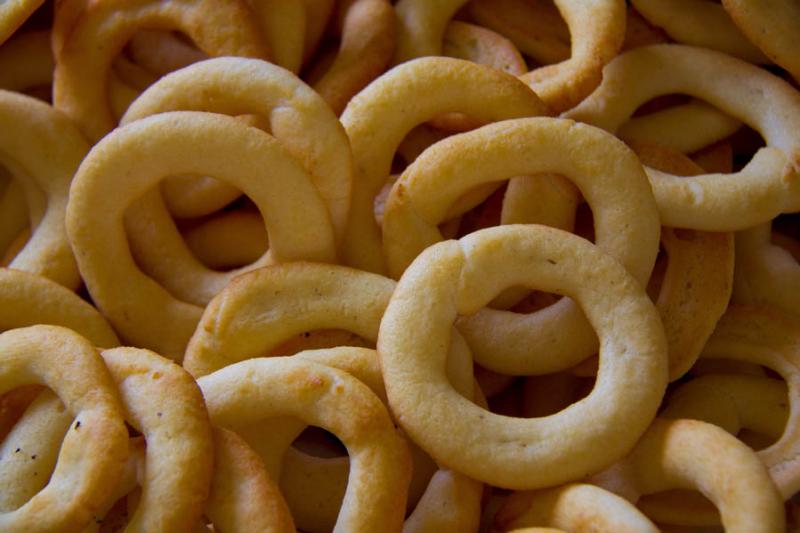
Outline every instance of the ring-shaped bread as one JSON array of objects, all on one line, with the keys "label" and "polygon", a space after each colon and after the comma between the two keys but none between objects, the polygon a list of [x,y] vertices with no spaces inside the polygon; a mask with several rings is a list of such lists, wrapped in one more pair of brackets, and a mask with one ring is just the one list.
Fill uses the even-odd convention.
[{"label": "ring-shaped bread", "polygon": [[75,120],[82,132],[95,143],[116,126],[108,98],[108,75],[113,60],[136,32],[142,29],[179,30],[189,36],[202,51],[212,56],[235,56],[268,58],[268,49],[253,13],[244,0],[207,0],[200,2],[185,0],[166,2],[131,0],[112,2],[83,2],[79,0],[63,9],[73,10],[66,14],[60,44],[55,44],[56,62],[53,92],[54,105]]},{"label": "ring-shaped bread", "polygon": [[569,118],[590,123],[614,133],[645,102],[659,95],[682,93],[704,100],[759,132],[767,143],[740,172],[728,174],[705,174],[687,178],[647,168],[663,225],[672,227],[714,231],[731,231],[748,228],[772,219],[779,213],[800,210],[800,93],[783,80],[755,66],[716,51],[680,45],[654,45],[631,50],[617,57],[604,68],[602,84],[580,104],[565,114]]},{"label": "ring-shaped bread", "polygon": [[350,215],[343,246],[342,258],[349,266],[382,274],[386,269],[381,248],[380,231],[375,221],[374,202],[390,174],[393,155],[404,138],[413,128],[443,113],[460,112],[482,122],[489,122],[527,116],[547,115],[547,109],[535,93],[513,76],[489,67],[458,59],[437,57],[416,59],[395,67],[377,79],[350,101],[341,118],[350,140],[354,159],[354,181]]},{"label": "ring-shaped bread", "polygon": [[573,483],[562,486],[540,490],[513,493],[494,517],[494,527],[499,531],[506,531],[518,528],[542,525],[551,526],[576,533],[590,533],[596,531],[612,531],[622,533],[656,533],[659,529],[630,502],[611,492],[593,485],[582,483]]},{"label": "ring-shaped bread", "polygon": [[571,53],[569,58],[561,62],[540,67],[522,75],[520,79],[529,85],[555,113],[560,113],[575,106],[595,89],[602,82],[602,68],[617,55],[623,44],[625,33],[626,8],[624,0],[554,0],[555,5],[568,25],[571,36]]},{"label": "ring-shaped bread", "polygon": [[[456,241],[441,242],[428,248],[414,261],[398,284],[381,323],[378,351],[390,406],[405,432],[440,464],[492,485],[516,489],[533,489],[576,480],[623,457],[651,423],[665,390],[667,375],[666,343],[659,317],[640,284],[617,261],[586,240],[560,230],[534,225],[513,225],[484,229]],[[564,294],[577,300],[600,337],[600,365],[595,388],[588,397],[552,416],[532,419],[515,419],[485,411],[456,392],[445,378],[447,348],[452,340],[451,327],[457,316],[474,313],[506,287],[519,285]]]},{"label": "ring-shaped bread", "polygon": [[0,44],[3,44],[44,2],[44,0],[6,0],[0,7]]},{"label": "ring-shaped bread", "polygon": [[[249,114],[257,115],[267,120],[270,132],[282,145],[308,172],[328,208],[337,239],[342,237],[347,220],[352,182],[352,159],[347,136],[337,117],[321,97],[297,77],[285,69],[262,60],[226,57],[206,60],[167,75],[146,90],[131,106],[121,120],[122,126],[147,116],[170,111],[200,111],[220,113],[234,116]],[[180,216],[195,216],[219,209],[241,194],[239,190],[218,181],[211,186],[194,185],[192,192],[195,200],[204,204],[205,212],[181,210],[181,198],[164,193],[171,212]]]},{"label": "ring-shaped bread", "polygon": [[774,62],[788,71],[795,79],[800,81],[800,58],[797,53],[796,30],[797,26],[800,22],[800,7],[797,3],[790,0],[722,0],[723,6],[740,30]]},{"label": "ring-shaped bread", "polygon": [[678,43],[713,49],[752,63],[763,64],[770,60],[752,43],[742,33],[720,3],[704,0],[632,0],[633,6],[648,22],[662,29]]},{"label": "ring-shaped bread", "polygon": [[773,308],[731,305],[718,324],[715,331],[704,348],[701,359],[724,359],[749,362],[768,367],[779,374],[787,383],[790,414],[785,429],[778,440],[758,453],[783,497],[788,500],[800,487],[800,439],[797,434],[800,430],[800,330],[795,320]]},{"label": "ring-shaped bread", "polygon": [[317,363],[292,357],[277,357],[247,360],[231,365],[198,380],[207,404],[212,422],[223,427],[241,426],[276,417],[287,416],[300,418],[308,424],[324,428],[338,437],[348,449],[351,465],[349,480],[342,508],[334,532],[370,530],[400,531],[403,520],[407,487],[410,480],[410,456],[405,442],[396,431],[386,408],[378,397],[363,383],[345,372]]},{"label": "ring-shaped bread", "polygon": [[42,101],[22,94],[0,90],[0,151],[0,162],[10,170],[14,179],[44,192],[46,199],[44,215],[36,226],[30,239],[11,262],[9,267],[34,273],[51,279],[71,289],[76,289],[80,284],[80,277],[75,259],[68,240],[64,222],[71,180],[89,149],[89,145],[69,119]]},{"label": "ring-shaped bread", "polygon": [[[526,118],[495,123],[439,142],[420,155],[395,184],[388,201],[383,220],[383,243],[386,261],[392,276],[399,277],[410,263],[427,247],[443,239],[437,226],[442,222],[449,206],[464,193],[478,185],[501,181],[512,177],[541,173],[563,174],[576,185],[593,209],[597,246],[617,258],[644,287],[657,256],[660,227],[657,210],[641,164],[633,152],[617,139],[597,128],[563,119],[543,118]],[[574,301],[565,298],[548,308],[529,314],[487,309],[459,320],[458,327],[472,349],[476,362],[493,371],[516,376],[553,372],[573,366],[597,351],[596,334]],[[626,202],[619,201],[619,190],[626,190]]]},{"label": "ring-shaped bread", "polygon": [[776,307],[789,314],[800,317],[800,265],[790,252],[772,242],[771,224],[766,223],[737,233],[736,238],[736,267],[734,271],[735,280],[733,300],[738,303],[769,305]]},{"label": "ring-shaped bread", "polygon": [[711,500],[719,511],[725,531],[737,533],[754,532],[773,533],[786,530],[783,502],[765,467],[756,454],[743,443],[717,426],[696,420],[656,418],[628,457],[594,479],[635,502],[641,496],[673,489],[697,490]]},{"label": "ring-shaped bread", "polygon": [[224,211],[206,219],[182,232],[186,243],[194,256],[205,265],[216,270],[225,270],[252,263],[258,260],[268,250],[268,238],[262,218],[256,210],[245,210]]},{"label": "ring-shaped bread", "polygon": [[395,8],[398,24],[398,31],[397,48],[395,52],[394,63],[398,64],[416,58],[428,56],[441,56],[445,33],[449,22],[460,8],[467,3],[467,0],[443,0],[435,2],[424,0],[400,0],[395,4]]},{"label": "ring-shaped bread", "polygon": [[[7,531],[29,531],[78,530],[91,522],[93,513],[102,508],[108,497],[107,491],[122,472],[127,453],[128,439],[121,405],[111,377],[94,347],[83,337],[63,327],[38,325],[0,333],[0,392],[6,392],[16,387],[35,383],[48,386],[60,399],[75,419],[61,445],[55,470],[46,486],[17,510],[0,513],[0,528]],[[37,460],[36,456],[24,456],[21,448],[10,460]]]},{"label": "ring-shaped bread", "polygon": [[[258,129],[244,126],[234,118],[210,113],[188,112],[170,112],[148,117],[118,129],[95,146],[82,164],[73,182],[67,214],[67,227],[83,277],[95,303],[125,340],[152,349],[177,360],[182,358],[185,347],[201,316],[202,308],[177,299],[141,271],[134,261],[125,236],[122,216],[132,203],[156,186],[163,176],[181,174],[207,174],[226,181],[241,189],[253,199],[263,216],[270,238],[270,253],[276,261],[307,260],[333,261],[336,255],[333,231],[324,205],[305,170],[274,138]],[[274,172],[270,179],[253,179],[268,167]],[[114,256],[113,264],[106,260]]]}]

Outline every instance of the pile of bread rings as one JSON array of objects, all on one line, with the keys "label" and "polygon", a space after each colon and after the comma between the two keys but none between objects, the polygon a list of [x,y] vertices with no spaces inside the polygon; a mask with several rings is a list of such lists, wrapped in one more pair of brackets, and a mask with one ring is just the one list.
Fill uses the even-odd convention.
[{"label": "pile of bread rings", "polygon": [[7,0],[0,10],[0,531],[27,532],[547,532],[780,532],[800,527],[800,187],[800,4],[791,0],[397,0]]}]

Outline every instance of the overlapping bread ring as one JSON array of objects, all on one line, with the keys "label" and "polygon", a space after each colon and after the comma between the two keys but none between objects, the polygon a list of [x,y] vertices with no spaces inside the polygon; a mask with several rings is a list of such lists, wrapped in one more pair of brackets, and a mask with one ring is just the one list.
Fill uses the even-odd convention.
[{"label": "overlapping bread ring", "polygon": [[396,22],[394,9],[387,0],[345,0],[339,3],[338,10],[342,21],[341,44],[331,65],[312,85],[337,115],[341,114],[350,99],[381,74],[390,63],[396,46]]},{"label": "overlapping bread ring", "polygon": [[32,14],[44,3],[44,0],[6,0],[0,7],[0,44],[4,43],[28,18]]},{"label": "overlapping bread ring", "polygon": [[669,420],[657,418],[627,458],[596,478],[602,483],[614,487],[615,492],[624,492],[626,497],[636,500],[643,494],[650,494],[674,488],[681,488],[699,490],[714,503],[719,510],[725,531],[738,533],[783,531],[785,526],[783,505],[780,497],[765,468],[753,451],[737,439],[716,426],[695,420]]},{"label": "overlapping bread ring", "polygon": [[44,30],[33,32],[28,32],[17,36],[0,46],[0,88],[20,92],[42,86],[49,86],[52,82],[54,63],[50,46],[49,32]]},{"label": "overlapping bread ring", "polygon": [[271,58],[274,63],[292,72],[297,73],[302,64],[305,41],[306,26],[306,8],[304,0],[246,0],[254,12],[267,41],[271,52]]},{"label": "overlapping bread ring", "polygon": [[525,60],[512,42],[499,34],[483,27],[456,20],[451,20],[444,33],[442,52],[446,56],[470,60],[477,63],[491,66],[517,76],[527,72]]},{"label": "overlapping bread ring", "polygon": [[621,0],[597,0],[590,2],[583,2],[571,0],[555,0],[554,3],[567,23],[572,37],[571,44],[571,57],[562,62],[538,68],[521,76],[522,81],[530,85],[547,105],[556,113],[570,109],[582,100],[600,84],[603,67],[616,56],[622,46],[625,35],[625,2]]},{"label": "overlapping bread ring", "polygon": [[161,76],[207,58],[206,54],[175,36],[171,32],[146,30],[136,33],[130,40],[126,48],[133,62],[157,76]]},{"label": "overlapping bread ring", "polygon": [[800,265],[790,252],[771,242],[771,224],[767,223],[736,233],[736,258],[735,281],[733,300],[739,303],[770,305],[778,308],[789,314],[800,317]]},{"label": "overlapping bread ring", "polygon": [[546,114],[545,106],[530,89],[514,77],[495,69],[456,59],[436,57],[412,60],[394,68],[376,80],[351,100],[341,118],[350,139],[355,163],[353,192],[350,215],[342,251],[342,260],[350,266],[378,273],[385,272],[379,230],[374,219],[374,201],[390,173],[394,152],[406,134],[416,126],[436,116],[449,112],[462,112],[477,120],[485,122]]},{"label": "overlapping bread ring", "polygon": [[348,374],[324,365],[291,357],[255,359],[239,362],[198,380],[207,404],[212,422],[223,426],[240,425],[278,416],[296,416],[310,424],[322,427],[335,434],[349,450],[351,469],[345,500],[334,531],[352,531],[376,529],[399,532],[403,519],[407,486],[410,479],[410,457],[405,443],[397,433],[382,402],[362,383]]},{"label": "overlapping bread ring", "polygon": [[16,510],[0,513],[0,525],[4,530],[49,531],[60,529],[79,529],[90,522],[94,510],[99,509],[107,496],[105,492],[122,471],[127,451],[127,432],[124,425],[122,411],[112,380],[93,346],[85,339],[65,328],[41,325],[0,333],[0,351],[4,356],[0,365],[0,389],[5,392],[18,386],[34,383],[48,385],[64,403],[76,420],[67,433],[59,453],[59,460],[47,486]]},{"label": "overlapping bread ring", "polygon": [[207,54],[217,56],[227,55],[266,58],[268,54],[260,30],[243,0],[211,0],[198,3],[190,0],[179,0],[167,3],[161,2],[136,3],[132,1],[110,3],[106,2],[87,3],[82,10],[75,14],[60,48],[55,46],[57,63],[54,78],[54,105],[72,118],[87,137],[95,142],[115,126],[106,92],[106,77],[112,60],[139,29],[177,29],[184,32]]},{"label": "overlapping bread ring", "polygon": [[[164,77],[146,91],[132,104],[120,122],[124,125],[153,114],[171,111],[204,111],[235,115],[254,114],[267,120],[270,132],[308,171],[328,208],[337,237],[341,239],[347,219],[352,183],[352,161],[347,137],[340,123],[321,98],[298,78],[282,68],[263,61],[241,58],[217,58],[194,64]],[[173,195],[165,198],[172,212],[184,217],[201,215],[218,210],[242,193],[226,183],[213,182],[209,187],[196,186],[193,194],[202,196],[199,200],[205,206],[202,211]]]},{"label": "overlapping bread ring", "polygon": [[764,54],[749,41],[736,26],[720,4],[706,0],[633,0],[632,3],[641,15],[651,23],[661,28],[676,41],[682,44],[698,46],[717,50],[752,63],[764,63],[769,62]]},{"label": "overlapping bread ring", "polygon": [[304,0],[306,13],[303,59],[304,66],[317,51],[320,43],[323,38],[330,21],[334,13],[336,0]]},{"label": "overlapping bread ring", "polygon": [[787,382],[790,414],[785,428],[780,438],[770,446],[758,452],[783,497],[789,499],[800,487],[800,440],[797,435],[800,430],[800,375],[798,368],[800,364],[800,330],[793,320],[774,309],[731,305],[718,324],[714,333],[704,348],[701,358],[722,358],[753,363],[765,366],[777,372]]},{"label": "overlapping bread ring", "polygon": [[[414,261],[397,285],[381,324],[378,348],[388,399],[398,421],[411,438],[440,464],[495,486],[519,489],[539,488],[577,479],[622,457],[645,430],[660,403],[667,377],[666,343],[656,311],[641,286],[620,264],[587,241],[560,230],[538,226],[504,226],[478,231],[459,240],[433,244]],[[458,314],[470,314],[481,308],[499,291],[515,284],[562,293],[577,299],[601,339],[600,367],[595,388],[587,398],[550,417],[524,420],[499,416],[478,408],[454,391],[445,378],[445,348],[450,343],[452,324]],[[567,443],[560,436],[567,432],[571,437]],[[436,397],[436,403],[422,400]]]},{"label": "overlapping bread ring", "polygon": [[[84,279],[95,302],[123,338],[140,346],[146,346],[177,360],[182,358],[185,347],[201,316],[202,308],[177,299],[138,269],[127,246],[122,219],[127,206],[156,185],[162,176],[180,173],[205,173],[230,182],[250,196],[265,217],[270,240],[270,253],[278,261],[303,259],[331,260],[335,258],[334,235],[323,203],[305,171],[271,136],[257,129],[243,126],[234,118],[209,113],[173,112],[146,118],[118,129],[94,147],[81,166],[73,182],[67,214],[68,231]],[[270,180],[253,180],[266,167],[275,173]],[[108,256],[116,257],[113,265],[105,261]],[[236,167],[229,164],[230,160],[238,161]]]},{"label": "overlapping bread ring", "polygon": [[619,56],[605,68],[603,82],[593,94],[565,115],[615,132],[632,114],[639,105],[656,96],[674,93],[685,93],[704,100],[759,131],[767,143],[740,172],[729,174],[706,174],[684,179],[648,168],[648,172],[663,225],[709,231],[728,231],[747,228],[770,220],[781,213],[796,210],[800,205],[800,95],[784,81],[754,66],[714,51],[679,45],[654,45],[629,51]]},{"label": "overlapping bread ring", "polygon": [[261,217],[257,211],[245,210],[238,210],[220,213],[183,232],[186,243],[194,256],[205,265],[213,269],[222,270],[252,263],[258,260],[268,249],[268,237]]},{"label": "overlapping bread ring", "polygon": [[674,106],[645,115],[631,118],[619,127],[616,133],[623,141],[653,142],[684,153],[694,152],[722,140],[736,132],[742,126],[741,122],[700,101],[693,101],[688,103]]},{"label": "overlapping bread ring", "polygon": [[613,493],[593,485],[582,483],[571,483],[563,486],[527,492],[520,492],[512,494],[495,516],[494,527],[498,532],[529,526],[546,525],[577,533],[588,533],[592,531],[601,531],[654,533],[658,530],[655,525],[629,502]]},{"label": "overlapping bread ring", "polygon": [[784,0],[762,0],[758,1],[746,0],[723,0],[722,5],[742,32],[772,60],[779,65],[787,70],[795,79],[800,81],[800,60],[796,51],[796,31],[797,25],[800,21],[800,7],[795,2]]},{"label": "overlapping bread ring", "polygon": [[[529,118],[500,122],[439,142],[421,155],[403,174],[390,195],[384,215],[383,228],[385,258],[392,275],[398,277],[422,250],[441,239],[437,227],[450,204],[464,192],[482,183],[495,182],[515,176],[551,172],[565,175],[575,183],[593,208],[598,246],[617,257],[643,286],[650,275],[658,250],[659,220],[642,167],[635,155],[623,143],[595,128],[563,119]],[[573,366],[597,351],[596,335],[577,305],[568,298],[547,309],[526,315],[488,309],[460,318],[458,326],[473,351],[476,362],[489,369],[506,374],[523,375],[552,372]],[[618,191],[625,189],[628,201],[618,201]]]},{"label": "overlapping bread ring", "polygon": [[[2,162],[11,172],[24,186],[37,188],[46,194],[46,210],[43,217],[33,232],[30,240],[10,264],[11,268],[28,271],[45,276],[71,289],[77,288],[80,283],[80,276],[68,241],[64,224],[70,181],[90,147],[69,120],[46,104],[31,97],[11,92],[0,90],[0,147]],[[20,124],[26,124],[25,128],[13,127]]]},{"label": "overlapping bread ring", "polygon": [[419,57],[441,55],[444,37],[449,21],[462,6],[467,3],[467,0],[444,0],[436,2],[431,2],[424,0],[399,0],[395,6],[398,23],[398,42],[393,63],[398,64]]}]

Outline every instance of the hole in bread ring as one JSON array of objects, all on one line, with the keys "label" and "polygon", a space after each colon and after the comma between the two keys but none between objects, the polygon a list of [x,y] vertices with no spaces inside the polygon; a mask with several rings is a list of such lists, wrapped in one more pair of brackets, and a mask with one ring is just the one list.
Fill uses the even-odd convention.
[{"label": "hole in bread ring", "polygon": [[[398,284],[381,323],[378,348],[389,403],[401,426],[415,442],[438,462],[474,478],[503,488],[528,489],[549,486],[584,477],[624,456],[649,425],[663,396],[667,377],[666,343],[658,314],[639,283],[618,262],[584,239],[550,227],[516,225],[485,229],[455,241],[442,242],[429,247],[414,261]],[[450,345],[452,324],[459,314],[472,314],[491,300],[498,291],[514,284],[569,295],[578,301],[600,337],[600,368],[595,389],[583,400],[548,418],[518,419],[493,414],[468,401],[454,390],[445,377],[446,347]],[[462,439],[469,439],[470,447],[463,447]],[[561,436],[566,432],[571,436],[567,442]]]}]

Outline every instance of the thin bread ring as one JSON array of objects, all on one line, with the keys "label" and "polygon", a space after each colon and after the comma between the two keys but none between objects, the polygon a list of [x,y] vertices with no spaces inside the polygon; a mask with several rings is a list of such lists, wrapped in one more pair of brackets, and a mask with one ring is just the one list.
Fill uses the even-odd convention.
[{"label": "thin bread ring", "polygon": [[[465,192],[478,185],[500,181],[515,176],[542,173],[562,174],[572,180],[593,208],[598,246],[616,257],[643,286],[649,277],[657,255],[660,226],[657,211],[642,167],[635,155],[622,143],[599,129],[564,119],[527,118],[500,122],[441,141],[424,152],[403,174],[390,195],[384,215],[383,228],[385,257],[391,274],[398,277],[422,250],[443,238],[437,228],[449,206]],[[458,328],[472,348],[476,362],[493,371],[514,375],[529,375],[567,369],[597,352],[597,336],[574,301],[565,298],[547,309],[526,315],[489,309],[459,319]],[[618,191],[625,189],[628,201],[619,202]],[[574,150],[580,151],[581,157],[574,157]]]},{"label": "thin bread ring", "polygon": [[[380,233],[374,218],[374,199],[379,193],[391,171],[392,158],[404,137],[416,126],[436,116],[449,112],[462,112],[475,119],[485,122],[548,114],[545,106],[530,89],[514,77],[492,68],[457,59],[437,57],[416,59],[395,67],[377,79],[351,100],[341,118],[350,139],[354,158],[354,184],[350,215],[342,252],[343,261],[350,266],[377,273],[385,272]],[[394,113],[398,109],[403,109],[403,113]]]},{"label": "thin bread ring", "polygon": [[363,383],[346,373],[324,365],[291,357],[254,359],[240,362],[198,379],[207,403],[212,422],[223,426],[242,425],[280,416],[293,416],[332,432],[345,444],[350,455],[351,471],[343,506],[334,531],[355,531],[377,529],[389,531],[400,531],[403,519],[407,486],[410,480],[410,456],[404,440],[399,436],[382,402]]},{"label": "thin bread ring", "polygon": [[0,392],[5,392],[18,386],[37,383],[50,387],[76,419],[65,436],[55,470],[47,485],[27,502],[16,510],[0,513],[0,527],[4,530],[31,531],[76,530],[88,525],[93,513],[101,509],[107,497],[106,491],[122,472],[126,457],[128,438],[121,407],[112,380],[99,355],[88,341],[66,328],[40,325],[0,333],[0,351],[1,355]]},{"label": "thin bread ring", "polygon": [[[442,465],[495,486],[517,489],[540,488],[578,479],[624,456],[645,430],[658,409],[667,380],[666,342],[657,313],[640,284],[614,259],[589,242],[560,230],[533,225],[498,227],[482,230],[455,241],[440,242],[426,249],[407,270],[395,290],[381,324],[378,348],[389,403],[401,426],[416,443]],[[459,314],[471,314],[485,305],[498,291],[517,284],[566,294],[578,300],[601,339],[600,368],[594,390],[587,398],[552,416],[535,419],[513,419],[485,411],[455,392],[445,377],[446,347],[450,344],[452,324]],[[570,434],[568,442],[560,436]]]},{"label": "thin bread ring", "polygon": [[54,78],[54,106],[74,119],[83,133],[91,140],[98,141],[115,126],[106,92],[107,76],[112,60],[139,29],[181,30],[191,37],[201,50],[210,55],[221,56],[268,57],[268,50],[258,26],[244,0],[207,0],[200,2],[181,0],[166,3],[140,0],[128,0],[124,2],[92,2],[71,7],[76,11],[65,16],[65,34],[61,36],[61,46],[56,45],[56,68]]},{"label": "thin bread ring", "polygon": [[656,96],[674,93],[684,93],[704,100],[759,131],[767,143],[740,172],[729,174],[705,174],[689,178],[647,169],[663,224],[672,227],[714,231],[733,231],[747,228],[770,220],[779,214],[800,209],[800,94],[783,80],[755,66],[715,51],[680,45],[655,45],[631,50],[617,57],[604,69],[603,82],[588,98],[564,116],[589,123],[615,133],[641,104]]},{"label": "thin bread ring", "polygon": [[[334,235],[323,203],[305,171],[271,136],[255,128],[246,127],[234,118],[209,113],[173,112],[148,117],[118,129],[94,147],[81,166],[73,182],[67,216],[68,231],[83,275],[94,301],[124,339],[135,344],[151,348],[179,361],[182,357],[185,347],[201,316],[202,308],[179,300],[141,272],[134,262],[126,241],[122,219],[126,209],[133,201],[152,189],[164,175],[207,173],[237,186],[252,198],[265,218],[271,244],[270,252],[277,262],[307,258],[327,261],[335,259]],[[270,180],[253,180],[265,168],[273,168],[274,174]],[[110,255],[116,258],[113,266],[105,260]],[[240,163],[235,166],[228,164],[232,159]]]}]

